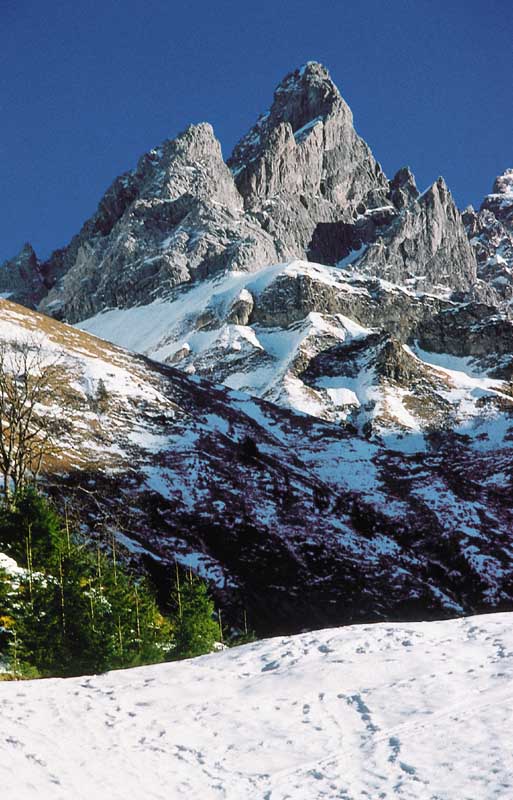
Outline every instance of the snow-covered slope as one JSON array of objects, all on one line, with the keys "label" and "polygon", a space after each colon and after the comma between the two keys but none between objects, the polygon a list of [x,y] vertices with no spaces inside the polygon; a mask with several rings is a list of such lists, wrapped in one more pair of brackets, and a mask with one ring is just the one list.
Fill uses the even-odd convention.
[{"label": "snow-covered slope", "polygon": [[[379,279],[370,279],[341,268],[331,268],[305,261],[265,267],[253,274],[229,272],[180,291],[176,297],[126,309],[110,309],[78,324],[79,328],[160,361],[174,364],[189,374],[197,374],[295,410],[337,422],[350,422],[360,431],[391,429],[416,432],[469,426],[470,419],[479,426],[486,397],[486,411],[509,400],[511,389],[504,381],[493,379],[502,363],[508,371],[513,354],[513,325],[506,321],[491,345],[506,352],[485,364],[486,338],[468,307],[427,295],[421,295]],[[459,325],[457,319],[462,312],[468,317]]]},{"label": "snow-covered slope", "polygon": [[183,797],[192,800],[293,800],[402,798],[406,800],[505,800],[513,795],[513,627],[510,613],[445,622],[347,627],[264,641],[191,661],[110,673],[99,677],[0,684],[0,782],[3,796],[19,800],[127,800],[166,800]]},{"label": "snow-covered slope", "polygon": [[[99,529],[116,536],[126,556],[149,567],[164,591],[175,559],[207,578],[233,622],[240,621],[246,608],[252,625],[262,634],[289,632],[351,621],[428,617],[501,609],[513,600],[511,537],[513,526],[511,448],[513,417],[505,383],[471,373],[471,361],[439,359],[430,367],[398,342],[376,334],[363,335],[354,322],[336,322],[348,332],[348,350],[336,356],[340,341],[307,363],[311,381],[331,381],[326,389],[342,400],[368,390],[364,420],[372,419],[373,428],[326,420],[293,411],[131,353],[7,301],[0,301],[0,340],[39,337],[48,353],[61,355],[62,378],[44,409],[59,425],[55,457],[45,465],[45,473],[61,501],[66,496],[93,533]],[[351,371],[369,359],[379,379],[377,398],[372,398],[374,384],[350,383]],[[391,291],[392,300],[417,302],[414,295]],[[432,428],[417,426],[417,421],[428,414],[432,402]],[[414,385],[424,405],[419,411],[411,404]],[[377,300],[364,292],[360,295],[369,309]],[[412,383],[408,390],[400,383],[404,375]],[[261,313],[273,314],[272,307],[261,305]],[[285,313],[282,302],[275,313]]]}]

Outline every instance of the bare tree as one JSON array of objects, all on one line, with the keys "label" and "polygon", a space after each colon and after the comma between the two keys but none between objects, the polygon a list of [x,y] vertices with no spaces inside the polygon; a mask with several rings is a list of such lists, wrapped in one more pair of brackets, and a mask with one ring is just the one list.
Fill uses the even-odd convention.
[{"label": "bare tree", "polygon": [[52,432],[55,427],[55,422],[47,407],[58,383],[59,371],[58,359],[49,360],[42,343],[36,340],[4,342],[0,343],[0,472],[3,482],[3,492],[6,503],[10,503],[14,493],[30,482],[35,482],[40,472],[44,457],[53,451]]}]

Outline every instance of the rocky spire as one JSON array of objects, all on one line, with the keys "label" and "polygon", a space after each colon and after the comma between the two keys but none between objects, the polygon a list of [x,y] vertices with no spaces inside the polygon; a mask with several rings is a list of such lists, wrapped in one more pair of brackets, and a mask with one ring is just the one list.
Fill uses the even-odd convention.
[{"label": "rocky spire", "polygon": [[360,204],[370,207],[385,205],[389,182],[367,146],[354,130],[352,114],[325,67],[313,61],[309,63],[287,75],[277,87],[271,109],[262,116],[235,148],[228,162],[247,208],[276,239],[282,257],[306,257],[319,237],[316,233],[317,225],[352,221]]},{"label": "rocky spire", "polygon": [[513,168],[509,168],[502,174],[497,177],[493,186],[492,193],[486,196],[482,204],[481,209],[491,211],[499,221],[505,224],[513,230]]},{"label": "rocky spire", "polygon": [[476,282],[476,260],[469,243],[461,217],[444,180],[440,178],[419,197],[415,198],[413,176],[403,173],[402,178],[393,181],[394,191],[401,191],[401,203],[406,199],[406,192],[411,199],[409,203],[391,225],[378,231],[374,241],[370,242],[364,254],[351,265],[358,270],[419,290],[467,290]]},{"label": "rocky spire", "polygon": [[38,259],[31,243],[25,243],[17,256],[3,263],[0,267],[0,293],[12,300],[29,306],[34,307],[44,293],[45,289]]},{"label": "rocky spire", "polygon": [[390,198],[395,207],[400,210],[406,207],[413,201],[417,199],[419,195],[414,176],[409,167],[405,166],[398,170],[398,171],[390,183]]},{"label": "rocky spire", "polygon": [[464,213],[463,218],[466,230],[477,259],[479,277],[486,287],[497,296],[499,304],[504,301],[509,305],[513,297],[513,169],[509,168],[495,179],[492,192],[485,197],[478,214],[470,207]]},{"label": "rocky spire", "polygon": [[286,75],[276,88],[272,105],[269,111],[261,115],[253,127],[236,146],[228,163],[236,172],[263,154],[274,130],[283,124],[289,124],[292,134],[300,135],[318,122],[323,121],[330,115],[338,114],[348,126],[352,126],[352,112],[342,98],[339,91],[331,79],[328,70],[323,66],[315,62],[309,62],[300,68]]}]

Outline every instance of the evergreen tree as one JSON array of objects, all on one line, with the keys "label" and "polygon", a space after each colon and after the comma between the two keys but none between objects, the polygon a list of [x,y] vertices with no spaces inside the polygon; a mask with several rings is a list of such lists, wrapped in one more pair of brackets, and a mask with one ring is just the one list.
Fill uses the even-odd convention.
[{"label": "evergreen tree", "polygon": [[214,618],[214,604],[209,596],[206,584],[191,575],[181,587],[177,586],[179,597],[179,608],[175,631],[175,646],[172,654],[172,658],[189,658],[205,654],[213,651],[215,643],[220,640],[220,631],[218,623]]},{"label": "evergreen tree", "polygon": [[9,613],[8,603],[10,584],[6,571],[0,567],[0,660],[7,649],[9,629],[10,629],[12,623],[12,619]]},{"label": "evergreen tree", "polygon": [[20,564],[26,565],[27,569],[37,570],[43,567],[56,564],[60,553],[68,543],[65,528],[59,515],[48,500],[32,487],[27,487],[16,495],[12,503],[0,506],[0,543],[8,554]]},{"label": "evergreen tree", "polygon": [[21,495],[18,502],[0,513],[0,541],[26,568],[24,577],[20,577],[15,603],[11,603],[11,627],[8,639],[8,654],[11,662],[33,664],[42,675],[64,676],[103,671],[107,669],[161,661],[169,644],[170,633],[169,626],[159,612],[149,587],[143,580],[136,580],[114,560],[101,553],[93,554],[77,536],[72,534],[48,501],[31,489]]}]

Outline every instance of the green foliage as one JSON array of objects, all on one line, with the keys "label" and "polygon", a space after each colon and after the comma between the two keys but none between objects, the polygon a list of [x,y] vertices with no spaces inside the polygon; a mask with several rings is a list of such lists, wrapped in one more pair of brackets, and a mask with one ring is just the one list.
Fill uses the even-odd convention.
[{"label": "green foliage", "polygon": [[4,569],[0,569],[0,654],[4,651],[9,637],[9,630],[12,620],[9,614],[9,604],[10,582]]},{"label": "green foliage", "polygon": [[228,642],[229,647],[235,647],[257,641],[257,637],[254,631],[250,631],[237,634],[235,634]]},{"label": "green foliage", "polygon": [[5,622],[3,630],[3,651],[7,656],[13,672],[18,673],[34,668],[43,676],[68,676],[161,661],[169,644],[170,626],[160,614],[147,583],[135,578],[101,552],[93,554],[76,535],[71,535],[49,502],[32,490],[27,490],[11,508],[3,508],[0,514],[0,549],[7,549],[26,570],[16,580],[16,592],[2,591]]},{"label": "green foliage", "polygon": [[20,564],[27,563],[27,552],[31,552],[32,568],[36,570],[42,567],[55,564],[58,555],[62,548],[65,536],[62,521],[50,502],[32,487],[27,487],[16,495],[12,503],[0,505],[0,542],[5,551]]},{"label": "green foliage", "polygon": [[177,572],[176,612],[171,622],[161,615],[152,592],[146,581],[135,577],[121,566],[116,556],[114,538],[107,554],[98,548],[95,553],[57,512],[50,501],[31,488],[27,488],[7,504],[0,506],[0,552],[6,551],[22,569],[13,576],[0,572],[0,660],[7,664],[13,677],[72,676],[162,661],[166,655],[173,659],[193,657],[211,652],[222,635],[206,585],[191,574],[181,583]]},{"label": "green foliage", "polygon": [[172,654],[173,658],[189,658],[205,654],[213,651],[215,643],[219,641],[220,635],[219,625],[214,618],[214,605],[208,594],[207,585],[194,577],[190,576],[182,585],[177,587],[179,598],[179,610],[174,632],[175,646]]}]

